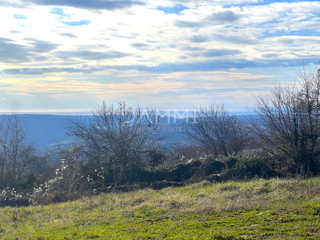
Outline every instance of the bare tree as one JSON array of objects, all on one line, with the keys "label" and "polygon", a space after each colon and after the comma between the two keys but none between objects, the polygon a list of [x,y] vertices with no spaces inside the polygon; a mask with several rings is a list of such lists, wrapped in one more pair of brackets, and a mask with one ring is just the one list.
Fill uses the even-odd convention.
[{"label": "bare tree", "polygon": [[34,174],[42,167],[44,160],[36,155],[36,150],[33,144],[28,135],[28,130],[26,126],[26,123],[22,117],[14,113],[9,113],[3,116],[2,115],[0,125],[0,187],[16,186],[21,183]]},{"label": "bare tree", "polygon": [[67,134],[77,138],[79,146],[79,150],[86,160],[87,164],[92,164],[94,167],[103,168],[105,173],[114,173],[114,182],[120,182],[126,179],[131,169],[136,166],[142,166],[148,158],[154,154],[163,138],[160,134],[160,130],[161,124],[155,110],[144,110],[139,107],[134,109],[126,106],[124,102],[120,102],[117,109],[113,105],[107,106],[104,101],[103,104],[95,109],[92,117],[79,119],[73,122],[73,126],[67,130]]},{"label": "bare tree", "polygon": [[240,153],[246,146],[250,138],[248,128],[237,115],[228,112],[223,104],[212,104],[207,108],[201,107],[195,111],[195,116],[189,119],[189,129],[186,133],[190,140],[210,150],[210,152],[216,156],[220,155],[229,156],[234,156]]},{"label": "bare tree", "polygon": [[278,83],[270,94],[257,97],[257,107],[256,112],[259,117],[258,122],[252,122],[253,130],[260,139],[260,146],[276,158],[284,157],[287,167],[296,173],[303,174],[307,174],[319,171],[320,144],[319,146],[320,128],[320,78],[319,74],[306,73],[304,70],[298,75],[299,79],[292,83],[283,84]]}]

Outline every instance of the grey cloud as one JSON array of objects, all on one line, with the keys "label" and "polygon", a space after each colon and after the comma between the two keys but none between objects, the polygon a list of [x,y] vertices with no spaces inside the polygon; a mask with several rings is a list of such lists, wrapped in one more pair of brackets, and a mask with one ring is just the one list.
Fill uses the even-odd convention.
[{"label": "grey cloud", "polygon": [[199,22],[187,21],[177,20],[176,19],[175,24],[177,27],[188,28],[196,28],[204,26],[204,23]]},{"label": "grey cloud", "polygon": [[193,51],[199,51],[203,50],[203,48],[197,47],[186,46],[182,48],[184,49],[182,50]]},{"label": "grey cloud", "polygon": [[257,44],[258,42],[258,40],[254,39],[250,39],[249,37],[238,34],[230,33],[226,33],[224,34],[213,34],[212,37],[215,40],[224,42],[228,42],[236,44]]},{"label": "grey cloud", "polygon": [[[103,68],[32,68],[10,69],[3,69],[0,73],[9,74],[35,74],[56,73],[60,72],[79,73],[89,73],[103,71],[106,69],[127,70],[136,70],[144,72],[159,73],[185,72],[198,71],[210,71],[227,69],[234,68],[238,69],[247,68],[276,67],[274,66],[280,67],[301,66],[301,58],[297,59],[266,60],[264,59],[254,61],[244,60],[225,60],[221,61],[217,60],[210,60],[201,62],[189,63],[168,63],[150,67],[145,65],[121,66],[110,66]],[[305,64],[313,63],[314,64],[318,62],[318,58],[305,58],[303,60]]]},{"label": "grey cloud", "polygon": [[26,46],[14,43],[11,39],[4,38],[0,38],[0,62],[14,63],[15,62],[24,62],[29,60],[30,54]]},{"label": "grey cloud", "polygon": [[57,48],[59,45],[49,42],[35,39],[33,38],[25,38],[23,39],[32,42],[33,46],[34,47],[30,50],[37,52],[42,53],[51,51]]},{"label": "grey cloud", "polygon": [[[185,63],[171,63],[161,64],[157,66],[153,66],[151,67],[142,65],[126,66],[110,66],[110,68],[120,70],[136,70],[145,72],[160,73],[184,72],[199,71],[210,71],[228,69],[234,68],[238,69],[247,68],[276,67],[274,66],[280,67],[301,66],[301,58],[293,59],[289,59],[273,60],[263,59],[254,61],[244,60],[210,60],[201,62]],[[303,58],[305,64],[314,63],[314,64],[318,62],[318,58]]]},{"label": "grey cloud", "polygon": [[261,55],[265,58],[279,57],[281,55],[277,53],[266,53]]},{"label": "grey cloud", "polygon": [[130,45],[137,48],[144,48],[150,45],[142,43],[135,43]]},{"label": "grey cloud", "polygon": [[236,55],[242,53],[242,52],[236,49],[213,49],[211,50],[210,50],[204,53],[205,56],[208,57],[227,56],[230,55]]},{"label": "grey cloud", "polygon": [[102,71],[105,69],[99,68],[80,69],[76,68],[21,68],[19,69],[3,69],[0,73],[2,72],[4,74],[11,74],[15,75],[15,74],[34,75],[38,75],[48,73],[59,73],[63,72],[74,73],[90,73],[95,72]]},{"label": "grey cloud", "polygon": [[57,51],[59,52],[55,52],[54,55],[59,58],[78,58],[88,60],[99,60],[111,58],[121,58],[127,56],[128,56],[128,54],[116,51],[101,52],[83,51]]},{"label": "grey cloud", "polygon": [[59,35],[72,38],[76,38],[77,36],[71,33],[65,33],[67,32],[61,33],[63,32],[59,33]]},{"label": "grey cloud", "polygon": [[290,38],[282,39],[280,37],[279,41],[280,43],[290,45],[294,44],[294,39],[288,39]]},{"label": "grey cloud", "polygon": [[234,55],[242,53],[240,50],[234,49],[209,49],[209,50],[204,48],[198,47],[196,47],[186,46],[181,49],[185,50],[195,52],[195,56],[200,56],[200,55],[208,57],[216,57],[223,56]]},{"label": "grey cloud", "polygon": [[[136,37],[132,36],[132,37],[127,36],[123,36],[116,34],[112,34],[114,35],[110,35],[118,38],[130,39],[134,39]],[[116,29],[111,29],[113,31]]]},{"label": "grey cloud", "polygon": [[[199,28],[210,25],[215,24],[221,25],[224,24],[230,24],[238,20],[243,17],[242,16],[233,12],[230,10],[224,10],[226,11],[221,11],[213,13],[212,15],[199,20],[198,22],[192,21],[177,20],[173,23],[178,27],[189,28]],[[195,38],[195,41],[200,40]]]},{"label": "grey cloud", "polygon": [[[274,37],[274,39],[278,42],[282,44],[290,45],[294,44],[299,45],[299,44],[303,45],[308,44],[320,44],[320,40],[316,39],[318,38],[309,37],[311,38],[306,38],[302,36],[303,37],[287,36],[283,36],[281,37]],[[266,39],[268,39],[267,37]]]},{"label": "grey cloud", "polygon": [[[129,8],[136,5],[145,5],[145,3],[141,1],[127,0],[57,0],[53,1],[49,0],[24,0],[23,3],[27,3],[32,4],[50,6],[58,6],[71,7],[92,10],[113,10]],[[5,0],[0,1],[0,6],[13,7],[21,7],[23,6],[22,2],[18,4],[14,4],[9,2]]]},{"label": "grey cloud", "polygon": [[207,17],[208,20],[221,23],[231,23],[236,21],[240,19],[241,17],[241,15],[235,13],[229,10],[225,10],[227,11],[221,11],[214,13],[209,17]]},{"label": "grey cloud", "polygon": [[34,57],[33,60],[38,61],[36,62],[44,61],[48,60],[48,58],[43,56],[36,56],[38,57]]},{"label": "grey cloud", "polygon": [[55,49],[55,48],[59,45],[48,42],[35,39],[24,39],[31,42],[31,46],[28,46],[15,43],[14,42],[13,40],[5,38],[0,38],[0,62],[12,63],[16,63],[36,61],[42,61],[47,59],[38,54],[43,53],[51,51]]},{"label": "grey cloud", "polygon": [[191,37],[190,41],[193,42],[197,43],[206,42],[207,40],[207,38],[203,36],[202,36],[195,35]]},{"label": "grey cloud", "polygon": [[13,30],[9,31],[14,34],[22,33],[19,31]]},{"label": "grey cloud", "polygon": [[244,61],[234,61],[226,60],[222,61],[214,60],[208,60],[208,61],[188,63],[169,63],[161,64],[157,66],[153,66],[151,67],[142,65],[128,66],[117,66],[109,67],[119,70],[136,70],[145,72],[160,73],[184,72],[199,71],[209,71],[225,69],[236,68],[257,67],[257,63],[252,61],[242,60]]}]

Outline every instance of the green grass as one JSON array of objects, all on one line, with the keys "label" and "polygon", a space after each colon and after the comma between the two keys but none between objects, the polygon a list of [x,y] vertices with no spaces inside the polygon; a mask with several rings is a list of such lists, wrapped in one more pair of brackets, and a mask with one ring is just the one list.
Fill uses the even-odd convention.
[{"label": "green grass", "polygon": [[18,208],[0,208],[0,239],[142,239],[218,239],[222,240],[237,239],[320,239],[320,177],[306,180],[281,180],[277,179],[265,180],[256,180],[248,182],[230,182],[219,184],[204,182],[184,187],[163,189],[158,191],[148,189],[127,193],[110,193],[66,203],[49,205]]}]

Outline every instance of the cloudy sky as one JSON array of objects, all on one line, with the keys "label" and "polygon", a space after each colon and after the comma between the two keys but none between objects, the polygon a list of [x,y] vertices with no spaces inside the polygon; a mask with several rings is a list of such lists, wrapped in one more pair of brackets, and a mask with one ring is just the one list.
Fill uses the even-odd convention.
[{"label": "cloudy sky", "polygon": [[157,107],[163,109],[191,109],[195,106],[207,105],[211,102],[224,102],[232,111],[244,111],[249,107],[254,106],[254,96],[270,91],[275,81],[292,81],[303,64],[314,70],[319,66],[320,54],[320,1],[209,0],[113,0],[0,0],[0,16],[1,22],[0,45],[0,109],[14,108],[26,112],[82,112],[89,111],[104,100],[110,104],[125,100],[127,105]]}]

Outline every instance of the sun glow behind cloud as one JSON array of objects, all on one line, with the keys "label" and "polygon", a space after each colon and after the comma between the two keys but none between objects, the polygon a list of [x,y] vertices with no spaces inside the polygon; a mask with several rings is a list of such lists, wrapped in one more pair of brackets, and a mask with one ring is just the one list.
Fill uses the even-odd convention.
[{"label": "sun glow behind cloud", "polygon": [[236,109],[244,109],[253,105],[253,96],[270,90],[275,80],[293,79],[302,64],[315,66],[319,59],[320,47],[320,3],[316,1],[261,1],[249,0],[227,1],[181,1],[177,0],[145,1],[86,1],[64,0],[51,4],[43,0],[12,1],[2,0],[0,4],[0,16],[3,23],[0,41],[0,90],[3,98],[0,102],[0,108],[7,108],[11,101],[19,101],[22,109],[36,110],[45,109],[77,109],[92,108],[103,100],[113,104],[123,99],[130,105],[136,105],[185,108],[217,101],[225,101],[227,105]]}]

